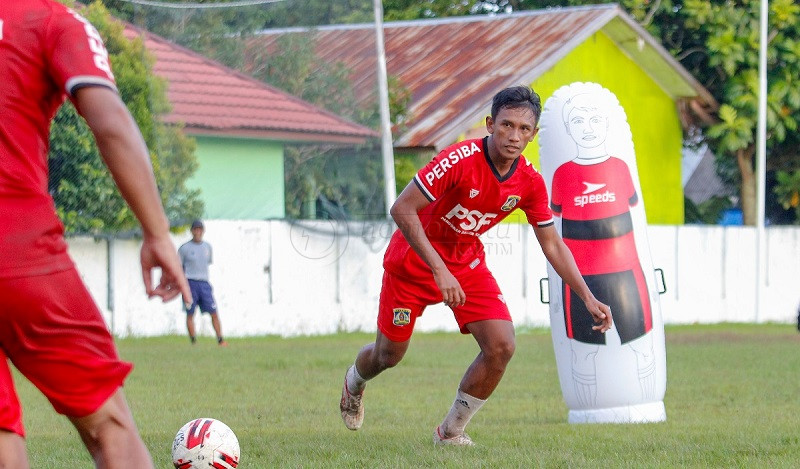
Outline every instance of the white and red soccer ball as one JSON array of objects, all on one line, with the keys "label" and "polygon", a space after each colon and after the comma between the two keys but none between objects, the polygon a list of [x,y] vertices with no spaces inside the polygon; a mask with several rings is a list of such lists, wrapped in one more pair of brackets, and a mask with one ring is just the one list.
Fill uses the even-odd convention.
[{"label": "white and red soccer ball", "polygon": [[240,449],[238,439],[232,430],[225,424],[218,420],[210,418],[198,418],[188,422],[177,432],[172,447],[172,458],[175,469],[184,469],[210,468],[219,469],[234,469],[238,467],[240,456]]}]

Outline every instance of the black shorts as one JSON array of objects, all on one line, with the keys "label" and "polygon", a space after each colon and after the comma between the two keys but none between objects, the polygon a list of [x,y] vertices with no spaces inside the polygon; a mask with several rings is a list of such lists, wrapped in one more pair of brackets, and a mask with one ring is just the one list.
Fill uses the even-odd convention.
[{"label": "black shorts", "polygon": [[[587,275],[584,278],[589,288],[598,300],[610,306],[613,320],[623,344],[641,337],[652,329],[652,317],[647,285],[642,270],[637,269],[605,274]],[[591,328],[595,323],[582,300],[564,283],[563,290],[564,307],[567,336],[581,342],[592,344],[605,344],[605,334]]]}]

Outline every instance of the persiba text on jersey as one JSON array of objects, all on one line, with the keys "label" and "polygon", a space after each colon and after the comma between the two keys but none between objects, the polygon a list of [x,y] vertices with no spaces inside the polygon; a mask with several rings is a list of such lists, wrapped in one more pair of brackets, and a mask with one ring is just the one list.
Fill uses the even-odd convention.
[{"label": "persiba text on jersey", "polygon": [[85,31],[87,35],[89,47],[92,53],[95,66],[100,70],[106,73],[109,79],[114,80],[114,77],[110,66],[108,53],[103,43],[102,38],[97,30],[90,22],[74,11],[70,9],[69,11],[75,19],[81,22],[84,26]]},{"label": "persiba text on jersey", "polygon": [[447,157],[441,159],[429,172],[424,175],[425,180],[428,186],[432,186],[435,180],[441,179],[448,170],[461,160],[469,157],[481,151],[479,145],[474,141],[469,144],[470,145],[465,144],[456,148],[447,155]]}]

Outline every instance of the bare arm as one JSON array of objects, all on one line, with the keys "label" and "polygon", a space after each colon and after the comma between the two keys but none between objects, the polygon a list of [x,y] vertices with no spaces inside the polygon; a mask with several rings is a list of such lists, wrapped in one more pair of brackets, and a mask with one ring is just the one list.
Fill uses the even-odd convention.
[{"label": "bare arm", "polygon": [[[143,243],[141,251],[141,262],[143,279],[148,297],[159,296],[166,302],[180,293],[191,302],[191,294],[169,233],[169,223],[163,209],[153,173],[148,151],[137,125],[116,92],[105,87],[91,86],[77,90],[73,99],[76,108],[92,130],[102,157],[122,195],[141,224],[143,233]],[[152,270],[158,267],[162,272],[160,282],[155,288],[152,284]]]},{"label": "bare arm", "polygon": [[534,231],[545,256],[558,274],[583,301],[597,324],[592,328],[601,332],[605,332],[612,326],[612,315],[609,307],[596,299],[582,277],[571,252],[565,244],[553,225],[546,227],[534,227]]},{"label": "bare arm", "polygon": [[414,250],[431,269],[436,283],[442,294],[443,302],[447,305],[452,307],[464,305],[466,296],[458,281],[449,270],[425,234],[418,212],[429,204],[430,202],[412,180],[403,190],[391,208],[390,213],[406,239]]}]

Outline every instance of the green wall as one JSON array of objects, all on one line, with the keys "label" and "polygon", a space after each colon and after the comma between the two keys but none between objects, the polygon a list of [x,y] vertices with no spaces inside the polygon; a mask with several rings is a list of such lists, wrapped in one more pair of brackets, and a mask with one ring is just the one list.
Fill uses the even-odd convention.
[{"label": "green wall", "polygon": [[279,142],[237,138],[203,137],[195,137],[197,144],[196,154],[199,165],[197,172],[187,183],[187,187],[201,189],[201,197],[205,204],[204,218],[215,219],[240,219],[249,220],[285,217],[283,145]]},{"label": "green wall", "polygon": [[[683,137],[676,104],[652,79],[602,32],[598,32],[584,42],[531,84],[544,103],[559,87],[575,82],[594,82],[603,86],[616,95],[625,111],[632,131],[637,163],[648,222],[654,224],[684,224],[684,198],[681,180],[681,150]],[[529,145],[525,153],[538,169],[539,165],[539,148],[537,139]]]}]

